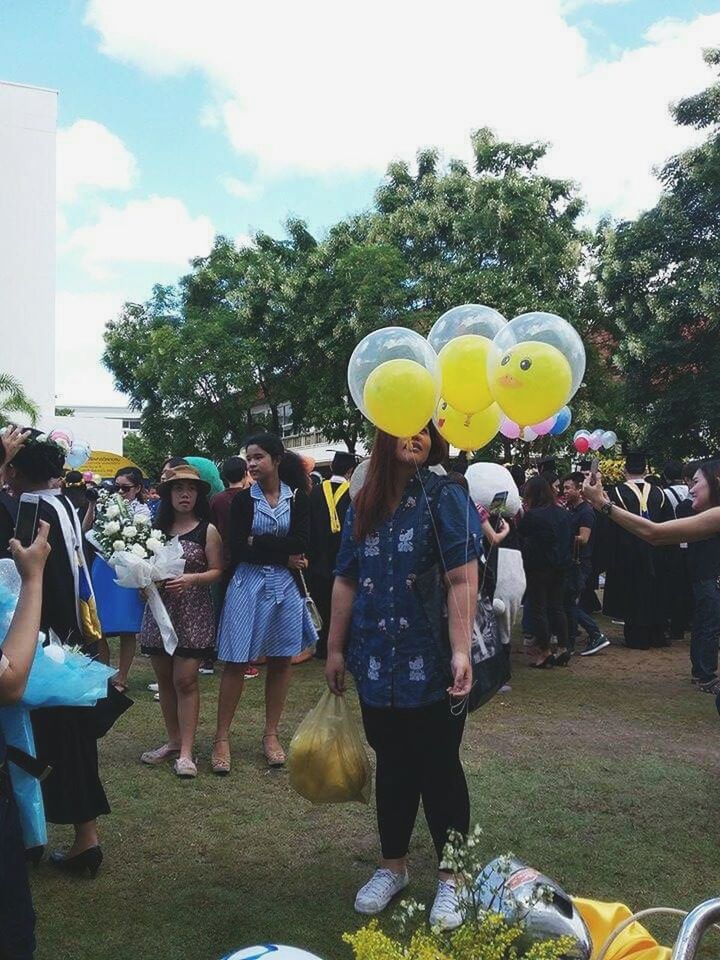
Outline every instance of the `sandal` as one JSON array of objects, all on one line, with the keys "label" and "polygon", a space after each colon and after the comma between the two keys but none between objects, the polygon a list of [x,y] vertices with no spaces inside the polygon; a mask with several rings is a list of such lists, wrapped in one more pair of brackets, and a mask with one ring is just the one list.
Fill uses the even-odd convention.
[{"label": "sandal", "polygon": [[129,688],[129,684],[125,684],[112,680],[111,684],[114,688],[117,691],[121,694],[126,694]]},{"label": "sandal", "polygon": [[159,765],[167,760],[179,757],[180,751],[178,747],[173,747],[167,743],[155,749],[146,751],[140,756],[140,761],[147,765]]},{"label": "sandal", "polygon": [[265,741],[274,736],[277,740],[277,734],[267,734],[262,737],[264,755],[269,767],[274,768],[279,768],[284,766],[286,761],[286,756],[284,751],[281,747],[276,750],[269,750],[265,745]]},{"label": "sandal", "polygon": [[[211,758],[211,768],[213,773],[219,776],[225,776],[229,774],[231,769],[231,761],[228,748],[228,757],[220,757],[213,751]],[[225,743],[229,743],[229,738],[221,738],[213,741],[213,744]]]},{"label": "sandal", "polygon": [[554,666],[567,667],[573,655],[573,651],[567,650],[562,653],[555,655],[552,658]]},{"label": "sandal", "polygon": [[173,766],[174,773],[180,778],[191,779],[197,777],[197,768],[194,762],[190,758],[184,757],[179,757],[175,762]]}]

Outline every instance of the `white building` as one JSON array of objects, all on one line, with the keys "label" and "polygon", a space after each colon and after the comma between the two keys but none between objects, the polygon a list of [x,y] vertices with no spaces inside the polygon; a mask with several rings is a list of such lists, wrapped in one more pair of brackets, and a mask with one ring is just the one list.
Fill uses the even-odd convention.
[{"label": "white building", "polygon": [[88,417],[79,428],[72,418],[55,418],[55,409],[56,135],[57,91],[0,81],[0,371],[14,376],[41,410],[40,429],[47,430],[61,426],[90,443],[93,448],[118,453],[122,452],[122,428],[119,422]]}]

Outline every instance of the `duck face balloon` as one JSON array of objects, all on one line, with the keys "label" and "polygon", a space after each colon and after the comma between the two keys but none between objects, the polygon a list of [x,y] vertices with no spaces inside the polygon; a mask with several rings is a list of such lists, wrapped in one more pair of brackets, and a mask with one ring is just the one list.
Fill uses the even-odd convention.
[{"label": "duck face balloon", "polygon": [[508,417],[521,425],[538,422],[546,419],[563,406],[571,391],[572,375],[568,361],[557,348],[546,343],[526,341],[516,344],[493,360],[489,381],[493,397]]},{"label": "duck face balloon", "polygon": [[488,380],[493,397],[508,417],[522,426],[538,423],[558,412],[574,394],[582,382],[585,369],[585,351],[581,338],[572,326],[558,315],[542,312],[532,312],[517,316],[498,332],[493,341],[498,353],[488,356]]}]

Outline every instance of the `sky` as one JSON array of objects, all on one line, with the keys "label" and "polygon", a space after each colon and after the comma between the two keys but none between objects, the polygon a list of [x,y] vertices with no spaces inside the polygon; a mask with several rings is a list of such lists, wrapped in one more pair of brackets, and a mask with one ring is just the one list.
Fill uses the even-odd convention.
[{"label": "sky", "polygon": [[100,363],[103,327],[125,301],[145,301],[154,283],[173,283],[187,271],[190,258],[207,254],[217,233],[247,244],[257,229],[280,236],[288,216],[303,218],[318,236],[337,219],[368,208],[388,163],[399,158],[411,161],[420,147],[436,146],[445,158],[468,157],[470,131],[488,125],[502,137],[550,142],[545,171],[575,180],[587,202],[587,219],[632,217],[653,204],[660,190],[652,169],[697,140],[697,133],[674,126],[667,105],[708,85],[715,78],[700,56],[703,47],[720,44],[720,0],[393,0],[142,0],[0,0],[0,79],[51,88],[59,91],[57,250],[57,400],[60,405],[124,403]]}]

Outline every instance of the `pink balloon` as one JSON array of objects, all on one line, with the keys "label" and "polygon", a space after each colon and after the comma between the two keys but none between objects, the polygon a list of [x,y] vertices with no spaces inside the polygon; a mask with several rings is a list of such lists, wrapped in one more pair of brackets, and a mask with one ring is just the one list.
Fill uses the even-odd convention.
[{"label": "pink balloon", "polygon": [[584,436],[577,436],[574,441],[574,445],[576,450],[581,453],[587,453],[590,448],[590,443],[588,438]]},{"label": "pink balloon", "polygon": [[553,427],[554,426],[556,417],[552,416],[538,423],[531,426],[532,431],[539,436],[543,436],[549,434]]},{"label": "pink balloon", "polygon": [[94,476],[93,472],[91,471],[87,471],[83,473],[83,481],[88,482],[93,482]]},{"label": "pink balloon", "polygon": [[519,425],[504,416],[500,426],[500,432],[505,438],[513,440],[518,439],[521,433]]}]

